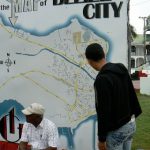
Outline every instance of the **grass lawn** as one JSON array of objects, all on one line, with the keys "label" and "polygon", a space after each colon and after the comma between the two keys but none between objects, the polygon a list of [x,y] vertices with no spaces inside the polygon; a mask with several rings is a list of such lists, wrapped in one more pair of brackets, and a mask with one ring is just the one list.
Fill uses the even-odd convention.
[{"label": "grass lawn", "polygon": [[143,113],[138,117],[136,121],[137,125],[137,130],[133,140],[132,149],[133,150],[141,149],[146,150],[150,150],[150,96],[140,95],[138,92],[137,96],[138,94],[139,101],[141,105]]}]

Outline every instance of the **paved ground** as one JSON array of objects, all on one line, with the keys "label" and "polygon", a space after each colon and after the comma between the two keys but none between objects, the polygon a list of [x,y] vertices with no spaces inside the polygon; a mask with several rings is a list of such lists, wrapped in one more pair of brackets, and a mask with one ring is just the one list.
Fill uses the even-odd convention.
[{"label": "paved ground", "polygon": [[135,90],[140,90],[140,80],[134,80],[133,83]]}]

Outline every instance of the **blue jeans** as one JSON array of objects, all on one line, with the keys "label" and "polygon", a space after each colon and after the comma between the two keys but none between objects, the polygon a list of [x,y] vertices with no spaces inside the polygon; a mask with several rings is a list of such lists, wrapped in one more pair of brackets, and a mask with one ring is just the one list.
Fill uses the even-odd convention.
[{"label": "blue jeans", "polygon": [[106,140],[107,150],[131,150],[132,139],[134,132],[135,134],[136,129],[136,125],[135,121],[131,121],[129,122],[118,129],[114,131],[109,132],[107,137]]}]

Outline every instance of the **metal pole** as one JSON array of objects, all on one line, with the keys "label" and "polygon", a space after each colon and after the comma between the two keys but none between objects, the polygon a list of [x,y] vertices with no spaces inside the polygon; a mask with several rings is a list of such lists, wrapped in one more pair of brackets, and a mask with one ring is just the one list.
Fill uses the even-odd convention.
[{"label": "metal pole", "polygon": [[128,41],[128,70],[130,75],[131,73],[131,30],[129,22],[129,14],[130,4],[130,0],[128,2],[127,14],[128,16],[127,28],[128,26],[127,30],[128,28],[127,33],[127,35],[128,39],[127,37]]},{"label": "metal pole", "polygon": [[144,48],[143,46],[144,54],[144,62],[146,65],[146,30],[147,32],[146,28],[146,24],[145,23],[147,19],[147,17],[140,17],[138,18],[143,19],[144,23],[143,32],[143,44]]},{"label": "metal pole", "polygon": [[144,34],[143,32],[144,38],[144,62],[146,65],[146,34],[145,23],[145,19],[147,18],[144,18]]}]

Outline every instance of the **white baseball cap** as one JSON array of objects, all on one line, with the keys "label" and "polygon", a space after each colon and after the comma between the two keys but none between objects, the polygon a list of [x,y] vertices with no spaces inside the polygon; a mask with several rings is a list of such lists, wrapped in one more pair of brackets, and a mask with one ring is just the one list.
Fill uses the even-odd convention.
[{"label": "white baseball cap", "polygon": [[32,104],[23,110],[22,111],[23,114],[27,115],[36,114],[43,115],[45,111],[45,109],[41,104],[37,103],[32,103]]}]

